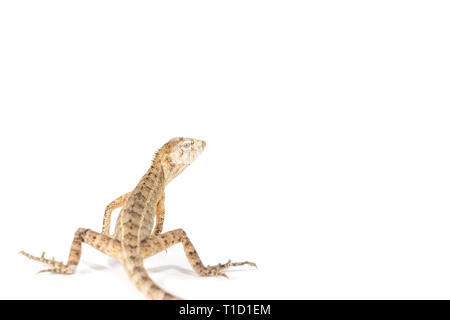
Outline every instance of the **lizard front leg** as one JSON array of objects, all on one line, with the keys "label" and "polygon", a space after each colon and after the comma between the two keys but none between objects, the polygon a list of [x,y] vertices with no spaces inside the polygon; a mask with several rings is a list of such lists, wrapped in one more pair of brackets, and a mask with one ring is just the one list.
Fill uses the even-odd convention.
[{"label": "lizard front leg", "polygon": [[152,234],[155,235],[157,235],[161,233],[162,231],[164,221],[165,213],[165,208],[164,203],[165,197],[164,193],[161,198],[157,203],[156,210],[156,221],[154,229]]},{"label": "lizard front leg", "polygon": [[187,259],[196,273],[201,276],[222,276],[228,278],[222,271],[232,266],[250,265],[256,267],[255,263],[247,261],[243,262],[231,262],[231,260],[224,264],[219,264],[212,266],[204,266],[199,256],[184,230],[181,228],[158,235],[153,235],[149,238],[141,242],[140,250],[141,250],[144,257],[149,257],[164,250],[165,250],[173,245],[182,242]]},{"label": "lizard front leg", "polygon": [[45,258],[45,253],[43,253],[41,257],[34,256],[22,251],[20,253],[33,260],[42,262],[50,266],[52,268],[39,271],[41,272],[49,272],[65,274],[73,274],[80,260],[83,242],[88,244],[111,257],[118,258],[121,250],[120,242],[105,235],[89,230],[90,229],[79,228],[76,232],[74,237],[69,255],[68,261],[66,264],[54,260]]},{"label": "lizard front leg", "polygon": [[106,207],[103,221],[102,234],[109,235],[110,235],[110,227],[111,217],[112,211],[124,205],[128,198],[131,193],[132,192],[129,192],[119,197],[113,201]]}]

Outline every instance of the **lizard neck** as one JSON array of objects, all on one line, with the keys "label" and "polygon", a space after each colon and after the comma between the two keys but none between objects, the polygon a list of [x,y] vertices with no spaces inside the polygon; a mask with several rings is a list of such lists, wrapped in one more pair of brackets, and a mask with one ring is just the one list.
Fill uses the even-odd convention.
[{"label": "lizard neck", "polygon": [[157,191],[164,188],[165,184],[164,172],[159,155],[155,155],[154,159],[151,166],[142,178],[138,184],[135,189],[139,189],[141,185],[148,186],[154,191]]}]

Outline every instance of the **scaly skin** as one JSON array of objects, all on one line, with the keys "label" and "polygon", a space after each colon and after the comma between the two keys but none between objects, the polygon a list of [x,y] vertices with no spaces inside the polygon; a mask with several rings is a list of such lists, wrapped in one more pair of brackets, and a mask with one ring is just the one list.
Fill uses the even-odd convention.
[{"label": "scaly skin", "polygon": [[[151,167],[141,179],[135,189],[111,202],[105,210],[102,233],[100,234],[89,229],[79,228],[75,234],[67,263],[59,262],[45,258],[44,252],[40,258],[21,251],[20,253],[31,259],[43,262],[51,268],[40,271],[67,274],[74,273],[80,260],[82,242],[86,243],[106,254],[121,261],[132,283],[147,297],[151,299],[180,299],[160,288],[149,276],[144,267],[143,260],[177,243],[182,243],[186,256],[195,272],[201,276],[220,276],[227,277],[222,271],[231,266],[238,266],[246,264],[257,267],[254,263],[248,261],[236,263],[229,262],[212,266],[204,266],[185,232],[181,229],[162,233],[165,212],[164,207],[165,194],[164,190],[167,184],[195,160],[205,147],[204,141],[188,138],[173,138],[156,152]],[[109,234],[111,216],[112,210],[122,207],[117,220],[114,235]]]}]

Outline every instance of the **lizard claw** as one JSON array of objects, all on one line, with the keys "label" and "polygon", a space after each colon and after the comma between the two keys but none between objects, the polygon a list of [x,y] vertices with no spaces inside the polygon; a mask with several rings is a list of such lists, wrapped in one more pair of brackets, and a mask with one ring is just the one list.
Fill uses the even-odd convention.
[{"label": "lizard claw", "polygon": [[243,262],[233,262],[229,259],[226,263],[222,264],[220,263],[216,265],[212,266],[208,265],[206,268],[205,266],[203,271],[201,271],[200,275],[207,276],[217,276],[224,277],[228,279],[230,278],[222,271],[223,271],[233,266],[249,265],[255,267],[256,267],[256,264],[252,262],[247,261]]},{"label": "lizard claw", "polygon": [[52,268],[39,271],[38,273],[43,273],[48,272],[62,274],[69,274],[74,273],[75,269],[75,267],[66,265],[62,262],[55,261],[55,258],[49,259],[45,258],[45,252],[42,253],[40,257],[34,256],[27,253],[23,251],[18,252],[33,260],[46,264]]},{"label": "lizard claw", "polygon": [[40,270],[38,273],[38,274],[43,273],[50,272],[54,273],[55,271],[55,269],[42,269],[44,270]]},{"label": "lizard claw", "polygon": [[255,263],[247,261],[243,262],[232,263],[228,266],[236,266],[247,265],[257,268],[257,265]]},{"label": "lizard claw", "polygon": [[51,272],[49,273],[62,274],[72,274],[74,270],[73,271],[70,267],[68,268],[67,268],[63,266],[63,267],[59,269],[57,268],[44,269],[38,272],[38,274],[42,273]]},{"label": "lizard claw", "polygon": [[253,266],[253,267],[257,268],[257,265],[255,263],[247,261],[243,262],[231,262],[231,260],[229,260],[224,264],[219,264],[222,269],[226,269],[230,267],[236,266],[247,265]]}]

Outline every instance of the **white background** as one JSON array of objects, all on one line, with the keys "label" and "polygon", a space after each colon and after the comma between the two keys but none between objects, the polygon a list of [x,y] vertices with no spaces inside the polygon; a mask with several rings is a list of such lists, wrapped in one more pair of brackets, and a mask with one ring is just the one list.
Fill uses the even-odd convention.
[{"label": "white background", "polygon": [[17,254],[20,249],[38,255],[44,250],[58,260],[66,261],[74,231],[81,226],[100,231],[104,207],[114,198],[131,190],[149,167],[153,153],[170,138],[180,135],[207,140],[205,153],[167,187],[165,231],[184,227],[206,265],[228,260],[254,260],[260,269],[228,272],[230,279],[199,278],[192,272],[180,245],[145,261],[149,273],[158,284],[170,292],[186,299],[339,299],[450,298],[450,110],[450,5],[443,1],[90,1],[2,1],[0,5],[0,156],[1,236],[0,298],[142,299],[142,295],[130,284],[120,264],[85,245],[77,275],[35,274],[45,266]]}]

